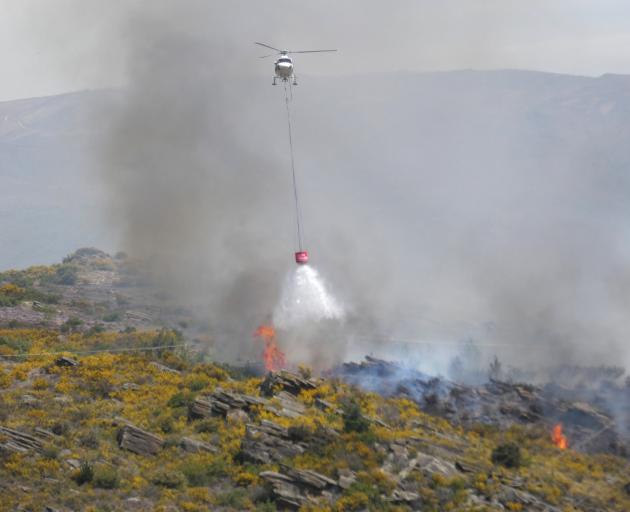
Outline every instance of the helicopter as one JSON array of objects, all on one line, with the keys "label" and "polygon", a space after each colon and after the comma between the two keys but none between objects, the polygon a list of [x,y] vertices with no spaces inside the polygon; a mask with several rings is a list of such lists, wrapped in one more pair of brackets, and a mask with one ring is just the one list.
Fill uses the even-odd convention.
[{"label": "helicopter", "polygon": [[277,85],[277,80],[279,79],[283,82],[287,82],[291,81],[292,85],[298,85],[293,68],[293,60],[287,55],[298,53],[310,53],[333,52],[337,51],[336,49],[322,50],[303,50],[299,51],[281,50],[272,46],[259,42],[255,42],[256,45],[262,46],[278,52],[260,57],[261,58],[267,58],[275,55],[279,55],[279,57],[275,62],[275,76],[274,74],[272,85]]}]

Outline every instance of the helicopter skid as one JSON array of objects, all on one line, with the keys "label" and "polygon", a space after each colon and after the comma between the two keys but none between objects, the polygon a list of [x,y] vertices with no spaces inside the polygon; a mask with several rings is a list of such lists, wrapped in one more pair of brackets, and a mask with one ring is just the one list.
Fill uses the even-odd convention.
[{"label": "helicopter skid", "polygon": [[277,85],[277,81],[279,80],[282,82],[286,83],[291,82],[292,85],[296,86],[299,84],[298,83],[295,76],[289,77],[279,76],[277,75],[273,77],[272,85]]}]

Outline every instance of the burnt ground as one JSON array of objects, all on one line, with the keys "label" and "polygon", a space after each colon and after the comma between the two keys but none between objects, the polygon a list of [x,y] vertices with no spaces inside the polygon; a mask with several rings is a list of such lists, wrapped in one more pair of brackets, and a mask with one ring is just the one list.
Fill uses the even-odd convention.
[{"label": "burnt ground", "polygon": [[[556,424],[561,424],[572,449],[589,453],[606,453],[627,457],[630,453],[630,439],[627,421],[630,416],[630,386],[628,381],[617,382],[607,379],[591,380],[588,386],[565,387],[555,383],[540,385],[491,379],[481,386],[467,386],[438,377],[432,377],[392,362],[367,357],[362,363],[346,363],[334,369],[331,374],[351,384],[386,396],[406,397],[419,404],[424,411],[444,418],[452,423],[469,428],[475,425],[485,425],[502,431],[515,424],[550,431]],[[603,367],[599,374],[610,374],[609,369]],[[580,368],[573,371],[579,374]]]}]

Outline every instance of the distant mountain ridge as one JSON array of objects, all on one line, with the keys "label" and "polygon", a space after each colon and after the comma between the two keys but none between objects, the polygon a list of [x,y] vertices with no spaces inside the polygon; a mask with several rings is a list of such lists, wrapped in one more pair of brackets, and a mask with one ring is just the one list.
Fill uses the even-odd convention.
[{"label": "distant mountain ridge", "polygon": [[[298,140],[304,185],[316,191],[334,182],[341,196],[356,186],[357,170],[361,168],[362,186],[370,188],[370,181],[382,168],[395,169],[400,177],[382,201],[410,193],[409,182],[423,178],[409,162],[423,161],[423,167],[443,174],[442,169],[467,169],[474,165],[504,167],[517,158],[523,173],[542,164],[565,167],[564,156],[570,152],[584,165],[587,159],[605,155],[606,164],[622,172],[630,161],[630,150],[626,142],[630,133],[630,75],[609,75],[593,78],[524,71],[457,71],[434,73],[391,73],[344,77],[305,77],[296,93],[295,109],[298,120]],[[0,207],[0,269],[55,261],[80,246],[93,245],[112,250],[111,234],[105,227],[100,210],[101,184],[98,180],[98,135],[102,129],[102,120],[96,112],[116,95],[114,91],[86,91],[55,96],[0,102],[0,188],[3,192]],[[437,202],[448,197],[448,184],[436,183],[432,196]],[[277,146],[277,133],[260,133],[260,139]],[[261,110],[265,115],[279,117],[276,103]],[[623,178],[616,201],[622,201],[627,188]],[[487,155],[497,147],[497,155]],[[450,146],[458,151],[443,151]]]},{"label": "distant mountain ridge", "polygon": [[51,262],[82,244],[82,240],[103,244],[106,240],[99,234],[93,208],[96,197],[92,138],[99,128],[92,115],[96,108],[111,98],[111,91],[89,91],[52,96],[0,102],[0,185],[3,192],[0,207],[0,268],[19,267],[32,264]]}]

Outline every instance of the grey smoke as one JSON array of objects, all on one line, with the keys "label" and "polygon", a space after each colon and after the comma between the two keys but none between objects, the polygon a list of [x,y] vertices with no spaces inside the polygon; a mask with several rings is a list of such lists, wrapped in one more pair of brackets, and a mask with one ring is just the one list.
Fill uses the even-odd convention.
[{"label": "grey smoke", "polygon": [[[629,287],[627,227],[629,179],[625,169],[630,155],[624,145],[630,101],[625,77],[584,78],[522,72],[393,73],[337,76],[308,75],[309,59],[296,60],[300,81],[293,102],[297,162],[307,242],[313,261],[351,311],[352,338],[370,351],[384,337],[456,342],[472,335],[478,341],[502,346],[500,355],[515,364],[593,361],[605,363],[627,361]],[[101,152],[104,181],[109,191],[111,224],[120,229],[124,247],[131,253],[151,260],[162,285],[202,310],[227,352],[243,355],[255,326],[270,316],[293,252],[293,216],[282,91],[270,86],[271,62],[261,69],[252,40],[259,38],[252,21],[244,22],[235,10],[193,2],[177,9],[165,3],[139,11],[124,24],[123,37],[128,85],[116,106],[102,117],[108,128]],[[262,25],[273,22],[271,14],[256,10]]]}]

